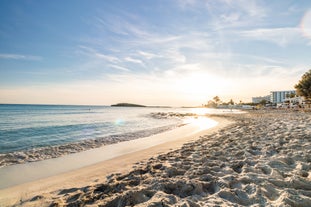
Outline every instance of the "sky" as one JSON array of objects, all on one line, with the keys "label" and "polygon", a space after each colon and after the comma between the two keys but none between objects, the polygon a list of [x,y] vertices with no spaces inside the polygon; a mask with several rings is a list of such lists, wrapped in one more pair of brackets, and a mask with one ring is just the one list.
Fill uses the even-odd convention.
[{"label": "sky", "polygon": [[106,105],[122,102],[150,105],[195,106],[204,104],[215,96],[219,96],[224,102],[229,100],[250,102],[252,97],[269,95],[270,91],[283,90],[292,90],[303,74],[311,68],[311,0],[305,0],[195,0],[116,0],[112,1],[90,0],[22,0],[1,0],[0,5],[0,103],[51,104],[83,104]]}]

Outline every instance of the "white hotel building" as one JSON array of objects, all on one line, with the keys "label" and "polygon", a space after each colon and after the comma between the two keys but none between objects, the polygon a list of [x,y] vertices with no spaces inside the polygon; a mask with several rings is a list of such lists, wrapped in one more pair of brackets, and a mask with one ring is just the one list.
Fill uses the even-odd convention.
[{"label": "white hotel building", "polygon": [[271,91],[270,94],[270,101],[273,103],[280,103],[284,102],[285,99],[289,98],[288,96],[292,94],[296,94],[296,91],[294,90],[290,90],[286,91]]},{"label": "white hotel building", "polygon": [[271,99],[270,95],[266,95],[268,96],[253,97],[252,98],[252,103],[258,104],[259,103],[264,100],[268,102],[272,101],[271,100]]}]

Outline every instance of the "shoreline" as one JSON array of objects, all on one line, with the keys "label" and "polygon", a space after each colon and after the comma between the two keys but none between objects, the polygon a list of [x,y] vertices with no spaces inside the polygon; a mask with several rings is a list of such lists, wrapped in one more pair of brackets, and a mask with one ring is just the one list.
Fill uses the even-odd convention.
[{"label": "shoreline", "polygon": [[30,149],[21,150],[17,151],[0,153],[0,170],[2,167],[20,164],[36,162],[44,160],[56,158],[97,148],[126,141],[144,138],[163,133],[183,126],[187,124],[186,120],[194,117],[199,118],[204,116],[191,113],[158,112],[156,113],[150,113],[148,116],[155,119],[167,119],[174,118],[176,119],[176,123],[152,128],[116,134],[109,135],[98,138],[88,139],[72,142],[55,145],[46,146]]},{"label": "shoreline", "polygon": [[4,153],[0,154],[0,169],[3,167],[21,164],[36,162],[44,160],[57,158],[68,155],[85,151],[99,148],[105,146],[118,143],[147,137],[167,132],[184,125],[182,123],[178,123],[159,127],[151,129],[141,130],[133,132],[129,132],[124,134],[118,134],[106,136],[102,138],[92,139],[88,139],[81,141],[74,142],[61,144],[59,145],[42,147],[26,150]]},{"label": "shoreline", "polygon": [[[166,152],[177,147],[181,147],[184,143],[199,137],[200,135],[212,132],[232,122],[219,118],[212,118],[219,123],[208,129],[203,130],[198,126],[189,124],[163,133],[154,135],[146,138],[142,138],[105,146],[57,158],[31,163],[10,166],[0,169],[0,176],[2,172],[2,177],[8,176],[2,180],[0,192],[0,197],[5,199],[0,200],[0,203],[10,202],[15,199],[17,202],[25,194],[30,195],[35,194],[40,189],[51,189],[55,190],[61,188],[67,187],[75,183],[85,184],[89,182],[91,177],[96,181],[100,171],[101,177],[105,177],[103,173],[107,175],[111,173],[129,170],[132,165],[141,161],[142,158],[146,159],[157,154]],[[110,148],[110,153],[113,149],[119,151],[113,156],[105,154],[108,157],[98,159],[98,153],[102,153],[105,148]],[[43,163],[45,167],[44,175],[49,169],[48,176],[42,177],[38,176],[41,172],[31,173]],[[25,181],[25,176],[21,178],[17,177],[22,169],[28,171],[24,171],[26,175],[30,176],[27,182],[23,184]],[[67,166],[66,163],[73,163],[73,159],[81,163],[73,166],[72,164]],[[120,149],[126,149],[127,151],[120,152]],[[59,168],[63,168],[64,171],[59,172]],[[65,169],[59,165],[66,165]],[[18,185],[11,186],[12,182]],[[85,182],[84,175],[88,178]],[[96,159],[90,162],[90,158]],[[51,166],[55,166],[55,168],[51,170]]]},{"label": "shoreline", "polygon": [[[0,189],[2,189],[41,179],[59,174],[68,172],[92,165],[128,154],[138,152],[168,142],[176,141],[181,138],[190,136],[200,131],[199,126],[190,123],[183,126],[146,137],[129,140],[106,145],[96,148],[73,153],[50,159],[45,159],[34,162],[28,162],[20,164],[7,166],[0,168]],[[211,121],[211,127],[217,126],[217,122]],[[19,176],[21,171],[23,173],[23,177]],[[169,141],[167,137],[171,138]]]},{"label": "shoreline", "polygon": [[18,186],[0,191],[0,197],[5,198],[1,201],[2,205],[39,206],[117,206],[121,207],[130,206],[142,207],[149,206],[254,206],[299,206],[306,207],[311,206],[311,113],[307,113],[291,111],[266,111],[262,110],[241,114],[233,114],[211,115],[210,118],[219,120],[219,124],[215,127],[188,137],[180,137],[173,141],[164,143],[138,152],[125,155],[91,166],[57,176]]}]

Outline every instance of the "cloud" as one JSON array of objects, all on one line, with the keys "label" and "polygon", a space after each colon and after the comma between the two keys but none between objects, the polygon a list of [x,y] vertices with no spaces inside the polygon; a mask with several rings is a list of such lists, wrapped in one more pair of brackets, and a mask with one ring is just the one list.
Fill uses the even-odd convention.
[{"label": "cloud", "polygon": [[224,14],[223,14],[220,16],[221,20],[222,21],[226,23],[234,23],[240,20],[241,16],[239,13],[231,13],[226,15]]},{"label": "cloud", "polygon": [[228,15],[234,14],[238,14],[242,17],[260,18],[265,17],[267,12],[265,7],[255,0],[247,0],[249,1],[241,0],[221,0],[217,1],[206,1],[206,5],[210,12],[210,8],[216,10],[222,14],[230,14]]},{"label": "cloud", "polygon": [[[100,30],[99,35],[93,37],[89,45],[90,48],[100,48],[92,52],[99,57],[106,60],[108,67],[121,72],[110,71],[105,77],[118,83],[135,82],[137,86],[146,85],[148,81],[151,88],[159,88],[160,83],[168,86],[175,85],[176,78],[182,79],[188,76],[202,80],[202,86],[206,86],[203,80],[214,82],[211,77],[232,78],[242,90],[242,83],[237,83],[239,78],[244,79],[246,84],[253,79],[267,78],[272,81],[276,77],[286,77],[291,68],[288,62],[273,57],[269,57],[269,53],[261,54],[249,49],[255,41],[263,41],[286,47],[299,39],[299,30],[294,27],[267,28],[271,23],[267,16],[271,10],[257,1],[232,1],[228,0],[208,1],[185,0],[178,2],[178,8],[182,10],[184,17],[195,20],[187,25],[188,19],[180,19],[176,21],[169,19],[159,27],[152,20],[148,22],[148,16],[141,17],[136,15],[130,16],[124,12],[111,14],[99,14],[95,23]],[[128,73],[134,64],[138,64],[135,68],[135,73]],[[184,83],[197,85],[194,81],[185,80]],[[248,49],[244,44],[238,44],[247,42]],[[250,50],[250,54],[241,54],[246,52]],[[146,67],[138,67],[139,64]],[[200,78],[202,73],[204,78]],[[138,85],[138,80],[142,80]]]},{"label": "cloud", "polygon": [[188,9],[194,6],[198,3],[197,0],[177,0],[177,2],[178,6],[182,8],[183,9]]},{"label": "cloud", "polygon": [[179,51],[178,48],[172,48],[174,49],[170,49],[166,52],[165,57],[169,60],[176,63],[186,63],[186,56]]},{"label": "cloud", "polygon": [[77,51],[77,53],[85,55],[90,57],[93,58],[101,59],[107,61],[107,62],[116,63],[120,62],[120,59],[116,57],[111,55],[107,55],[99,52],[91,47],[83,46],[80,45],[79,48],[81,49]]},{"label": "cloud", "polygon": [[233,7],[234,9],[242,11],[242,13],[246,13],[248,15],[246,16],[252,17],[261,18],[265,17],[267,12],[266,8],[262,5],[260,5],[259,1],[253,0],[246,0],[248,1],[242,0],[233,0],[235,1],[229,0],[225,0],[226,2],[230,2],[228,3],[231,8]]},{"label": "cloud", "polygon": [[102,33],[111,33],[108,35],[114,34],[113,42],[120,43],[130,45],[134,44],[135,45],[140,44],[138,45],[161,44],[167,44],[179,38],[179,35],[171,34],[167,34],[165,35],[159,31],[159,28],[157,28],[152,25],[143,18],[135,15],[119,11],[119,15],[109,13],[104,15],[101,14],[94,17],[95,21],[91,24],[100,29]]},{"label": "cloud", "polygon": [[0,54],[0,59],[7,59],[22,60],[32,60],[36,61],[38,60],[42,60],[42,57],[38,56],[27,55],[15,54]]},{"label": "cloud", "polygon": [[154,58],[161,57],[161,56],[150,52],[142,51],[138,51],[138,54],[142,56],[147,59],[153,59]]},{"label": "cloud", "polygon": [[105,60],[109,62],[111,62],[116,63],[120,61],[119,58],[109,55],[102,54],[102,53],[97,52],[93,54],[95,55],[95,57]]},{"label": "cloud", "polygon": [[255,22],[260,24],[267,15],[267,9],[260,1],[252,0],[247,1],[243,0],[219,0],[215,1],[211,0],[178,0],[177,2],[179,7],[183,10],[187,10],[191,12],[200,13],[204,12],[208,16],[208,20],[207,24],[211,26],[215,31],[219,30],[236,28],[241,27],[253,26]]},{"label": "cloud", "polygon": [[93,19],[95,19],[94,25],[104,31],[108,31],[117,34],[121,36],[132,36],[143,37],[148,36],[148,33],[142,28],[144,27],[137,26],[144,24],[137,18],[133,18],[132,15],[124,14],[123,13],[124,17],[110,14],[108,14],[103,17],[101,16],[97,16]]},{"label": "cloud", "polygon": [[245,31],[241,31],[240,34],[243,37],[250,39],[265,41],[271,42],[283,47],[285,47],[290,44],[298,41],[301,36],[300,31],[300,29],[295,27],[287,27],[285,28],[264,28],[251,30]]},{"label": "cloud", "polygon": [[143,66],[144,66],[144,64],[142,60],[133,58],[131,57],[125,57],[125,61],[133,63],[139,64]]},{"label": "cloud", "polygon": [[199,10],[203,9],[207,9],[210,12],[211,9],[219,11],[223,13],[229,13],[228,11],[238,12],[240,13],[244,13],[249,16],[253,17],[257,16],[258,17],[265,17],[267,12],[265,7],[255,0],[219,0],[215,1],[211,0],[177,0],[177,5],[183,9],[188,9],[190,10],[195,9]]},{"label": "cloud", "polygon": [[[140,18],[132,19],[126,19],[119,16],[117,19],[101,18],[100,19],[106,26],[105,30],[124,35],[124,37],[116,37],[111,41],[107,42],[97,41],[95,40],[88,44],[91,46],[81,46],[84,52],[90,55],[95,55],[117,65],[126,65],[132,63],[138,64],[144,67],[147,65],[149,70],[153,70],[156,68],[164,70],[170,67],[175,67],[176,64],[185,63],[188,61],[187,56],[191,54],[190,50],[193,50],[196,54],[210,48],[211,46],[208,34],[205,32],[196,32],[192,30],[188,31],[184,28],[177,29],[185,31],[182,33],[178,31],[162,32],[161,30],[155,31],[153,27],[147,24],[144,24]],[[113,48],[118,48],[118,51],[109,51],[111,54],[103,54],[92,48],[100,48],[105,47],[106,49],[109,44]],[[118,25],[121,21],[124,27],[120,28]]]},{"label": "cloud", "polygon": [[[307,11],[303,17],[301,21],[300,25],[302,32],[303,36],[307,38],[311,39],[311,9]],[[308,43],[311,44],[311,42]]]},{"label": "cloud", "polygon": [[125,71],[131,71],[129,69],[118,65],[107,65],[110,67],[118,70]]},{"label": "cloud", "polygon": [[[181,22],[171,22],[168,20],[161,28],[145,20],[148,19],[136,15],[132,16],[119,11],[118,16],[107,12],[104,14],[97,14],[94,18],[98,20],[92,23],[100,29],[98,37],[89,38],[89,42],[85,44],[92,48],[105,48],[106,52],[99,56],[108,59],[117,65],[125,66],[134,63],[142,66],[150,71],[157,70],[166,70],[175,67],[180,64],[191,64],[197,62],[198,56],[203,53],[210,52],[215,49],[219,49],[219,40],[203,26],[203,28],[192,25],[186,25]],[[193,6],[198,2],[194,1],[178,2]],[[107,51],[107,48],[118,48],[118,51]],[[100,49],[94,52],[99,53]],[[102,38],[103,35],[108,38]],[[138,71],[143,68],[137,68]],[[147,72],[145,70],[139,72]],[[112,56],[108,58],[107,55]]]}]

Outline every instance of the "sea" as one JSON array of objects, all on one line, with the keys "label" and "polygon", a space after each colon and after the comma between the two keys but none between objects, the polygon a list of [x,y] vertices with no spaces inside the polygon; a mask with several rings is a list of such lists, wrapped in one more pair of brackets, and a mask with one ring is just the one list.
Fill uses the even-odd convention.
[{"label": "sea", "polygon": [[[44,147],[60,145],[77,142],[90,139],[112,139],[115,137],[126,137],[130,135],[132,138],[146,136],[162,132],[163,129],[168,130],[184,123],[184,117],[178,116],[164,116],[168,114],[176,114],[195,113],[199,109],[183,108],[169,108],[147,107],[123,107],[97,106],[55,105],[30,105],[8,104],[0,104],[0,154],[22,151]],[[214,110],[202,109],[207,113],[212,113]]]}]

